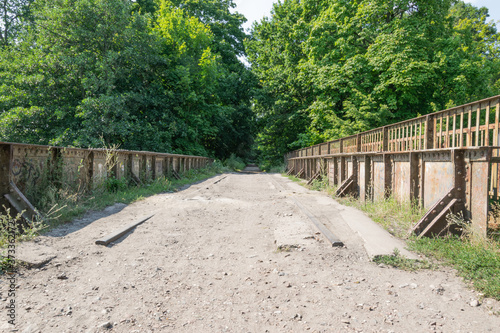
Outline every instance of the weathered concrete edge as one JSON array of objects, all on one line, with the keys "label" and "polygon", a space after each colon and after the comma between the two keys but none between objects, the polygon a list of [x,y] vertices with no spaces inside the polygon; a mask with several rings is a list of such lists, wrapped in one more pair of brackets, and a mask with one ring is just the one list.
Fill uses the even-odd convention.
[{"label": "weathered concrete edge", "polygon": [[390,255],[394,253],[394,248],[398,249],[402,256],[411,259],[420,259],[419,256],[407,250],[405,242],[393,236],[382,227],[362,212],[352,207],[342,205],[333,199],[334,204],[339,211],[342,218],[349,227],[361,237],[364,242],[364,247],[369,257],[372,258],[378,255]]}]

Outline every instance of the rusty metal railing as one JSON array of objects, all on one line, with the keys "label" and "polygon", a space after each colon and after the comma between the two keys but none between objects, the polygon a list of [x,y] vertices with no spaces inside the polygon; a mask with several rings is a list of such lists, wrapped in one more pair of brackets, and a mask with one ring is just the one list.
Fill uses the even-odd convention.
[{"label": "rusty metal railing", "polygon": [[302,157],[324,155],[339,153],[370,152],[399,152],[443,148],[454,148],[500,146],[499,130],[500,126],[500,95],[459,106],[383,127],[364,132],[351,136],[339,139],[293,151],[287,154],[287,158]]},{"label": "rusty metal railing", "polygon": [[[489,218],[490,200],[500,200],[500,95],[375,129],[291,152],[285,155],[288,166],[289,173],[295,173],[307,179],[321,171],[328,176],[331,183],[342,188],[342,193],[350,193],[364,200],[379,200],[391,195],[402,201],[407,200],[415,201],[430,210],[424,218],[412,231],[425,234],[441,232],[444,225],[445,211],[463,211],[465,216],[486,232]],[[320,170],[325,164],[329,166],[324,170]],[[345,182],[349,180],[349,187]]]},{"label": "rusty metal railing", "polygon": [[0,209],[4,206],[12,208],[19,212],[25,211],[25,218],[31,219],[35,213],[35,209],[23,193],[28,193],[30,189],[40,185],[41,181],[50,181],[56,185],[63,181],[67,184],[71,184],[80,189],[93,189],[110,177],[120,178],[129,177],[133,182],[140,183],[163,176],[178,178],[180,174],[191,169],[199,169],[207,166],[214,161],[207,157],[140,151],[97,149],[85,149],[66,147],[60,147],[15,143],[0,142]]}]

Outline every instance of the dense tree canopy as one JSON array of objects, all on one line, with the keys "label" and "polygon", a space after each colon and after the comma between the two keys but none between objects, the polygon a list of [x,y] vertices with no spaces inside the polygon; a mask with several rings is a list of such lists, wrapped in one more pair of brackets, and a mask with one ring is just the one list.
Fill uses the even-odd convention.
[{"label": "dense tree canopy", "polygon": [[[234,0],[4,0],[0,7],[0,140],[32,143],[94,147],[104,144],[118,144],[123,148],[206,155],[223,158],[233,153],[252,158],[252,146],[262,163],[277,163],[287,151],[373,128],[470,101],[498,94],[500,87],[500,36],[494,24],[488,21],[488,10],[456,0],[283,0],[275,4],[271,16],[255,24],[249,37],[242,29],[245,18],[234,10]],[[246,56],[250,64],[249,68],[242,61]]]},{"label": "dense tree canopy", "polygon": [[[119,144],[123,148],[199,154],[224,157],[241,147],[241,154],[248,152],[251,143],[252,119],[248,89],[251,72],[236,58],[244,53],[243,40],[246,36],[240,26],[244,21],[241,15],[228,12],[233,1],[214,1],[204,4],[203,17],[196,17],[190,6],[196,2],[144,1],[136,3],[125,0],[37,0],[33,14],[34,22],[18,42],[3,51],[0,66],[0,139],[5,140],[59,145],[94,146],[105,144]],[[210,28],[218,20],[233,20],[229,30]],[[224,34],[234,37],[226,48],[222,42]],[[225,142],[239,142],[236,146]],[[236,81],[245,83],[237,86]]]},{"label": "dense tree canopy", "polygon": [[35,0],[2,0],[0,3],[0,47],[5,47],[15,42],[22,28],[32,20],[31,12],[31,6]]},{"label": "dense tree canopy", "polygon": [[274,6],[272,17],[254,25],[252,37],[248,44],[249,57],[254,71],[260,80],[261,90],[255,99],[255,109],[259,116],[260,128],[257,140],[262,158],[271,161],[277,159],[289,150],[310,145],[384,125],[498,93],[499,65],[499,35],[494,24],[487,22],[487,8],[479,9],[461,1],[443,0],[436,1],[416,0],[286,0]]}]

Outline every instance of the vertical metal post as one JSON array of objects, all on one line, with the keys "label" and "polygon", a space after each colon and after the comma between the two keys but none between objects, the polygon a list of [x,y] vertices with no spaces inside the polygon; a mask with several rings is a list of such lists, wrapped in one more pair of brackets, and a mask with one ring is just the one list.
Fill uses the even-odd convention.
[{"label": "vertical metal post", "polygon": [[157,159],[156,155],[153,155],[152,158],[152,178],[153,180],[157,179],[156,165]]},{"label": "vertical metal post", "polygon": [[359,179],[358,175],[359,175],[358,171],[359,169],[358,160],[357,156],[351,156],[353,172],[354,190],[354,195],[358,197],[359,197],[360,192],[359,185]]},{"label": "vertical metal post", "polygon": [[383,155],[384,163],[384,189],[385,195],[384,193],[385,198],[389,198],[392,194],[393,193],[392,184],[392,178],[393,174],[392,169],[392,164],[391,155],[389,154],[385,154]]},{"label": "vertical metal post", "polygon": [[85,162],[86,164],[87,162],[87,190],[89,190],[89,191],[93,189],[94,173],[94,151],[90,150]]},{"label": "vertical metal post", "polygon": [[346,157],[342,156],[340,158],[340,184],[342,184],[345,180],[347,178],[346,173],[347,173],[347,169],[346,165],[347,165]]},{"label": "vertical metal post", "polygon": [[373,185],[372,187],[373,179],[372,173],[373,165],[371,156],[367,155],[365,155],[365,162],[364,166],[365,170],[364,175],[365,198],[365,200],[369,200],[372,201],[373,199]]},{"label": "vertical metal post", "polygon": [[388,128],[389,127],[385,126],[383,128],[383,138],[382,151],[384,152],[388,152],[389,147],[388,142],[389,141]]},{"label": "vertical metal post", "polygon": [[425,129],[424,140],[424,149],[433,149],[434,147],[434,116],[432,115],[427,115],[426,118],[425,123],[426,131]]},{"label": "vertical metal post", "polygon": [[455,190],[454,197],[457,198],[458,202],[456,205],[457,208],[455,212],[463,211],[465,207],[466,197],[465,192],[467,175],[465,157],[465,150],[452,150],[451,155],[452,161],[454,168],[454,186]]},{"label": "vertical metal post", "polygon": [[409,154],[410,172],[410,201],[413,203],[418,202],[420,193],[419,190],[420,181],[419,180],[419,154],[414,152],[410,152]]},{"label": "vertical metal post", "polygon": [[0,210],[4,205],[7,206],[7,201],[3,196],[9,193],[9,186],[12,169],[12,160],[13,152],[12,145],[6,144],[0,144]]},{"label": "vertical metal post", "polygon": [[140,165],[139,178],[142,180],[140,181],[146,182],[147,180],[147,156],[145,155],[140,155]]},{"label": "vertical metal post", "polygon": [[333,163],[333,185],[336,185],[340,184],[338,182],[339,167],[338,169],[338,157],[335,157],[332,159]]}]

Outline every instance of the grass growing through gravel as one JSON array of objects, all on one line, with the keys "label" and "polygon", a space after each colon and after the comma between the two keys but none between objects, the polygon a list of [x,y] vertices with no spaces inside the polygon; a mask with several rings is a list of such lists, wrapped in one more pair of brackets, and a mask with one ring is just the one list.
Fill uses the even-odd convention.
[{"label": "grass growing through gravel", "polygon": [[[116,203],[130,204],[156,194],[175,191],[185,185],[201,181],[214,176],[219,173],[229,171],[220,162],[216,162],[211,166],[203,169],[187,171],[180,180],[162,177],[139,186],[129,186],[129,181],[112,179],[90,192],[82,192],[59,188],[50,187],[45,190],[43,196],[38,198],[34,204],[44,215],[43,221],[37,222],[28,227],[20,229],[16,237],[19,242],[32,239],[43,232],[82,216],[89,211],[101,210]],[[7,244],[8,233],[6,228],[8,221],[18,217],[13,217],[8,214],[0,214],[0,249],[4,248]]]},{"label": "grass growing through gravel", "polygon": [[393,196],[377,202],[367,201],[363,202],[351,197],[346,197],[344,198],[336,198],[337,201],[342,204],[354,207],[364,212],[373,220],[379,224],[396,237],[404,239],[408,238],[410,228],[418,222],[422,218],[425,213],[425,211],[416,205],[409,202],[397,202]]},{"label": "grass growing through gravel", "polygon": [[472,242],[468,239],[462,237],[450,236],[443,238],[424,238],[413,240],[409,242],[409,249],[421,253],[429,257],[435,258],[456,269],[459,275],[463,277],[466,281],[470,282],[474,289],[482,293],[486,297],[494,298],[500,301],[500,244],[496,241],[487,240],[484,242]]},{"label": "grass growing through gravel", "polygon": [[384,264],[396,268],[408,271],[416,271],[422,269],[433,269],[437,267],[426,260],[414,259],[409,259],[401,255],[398,249],[395,247],[393,255],[379,255],[374,257],[373,262],[380,264]]}]

